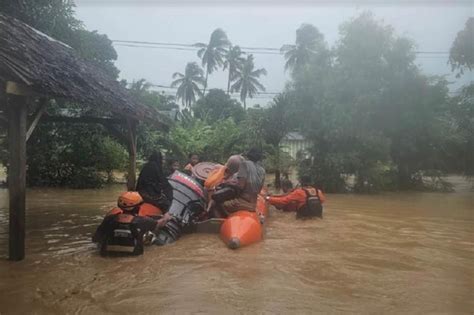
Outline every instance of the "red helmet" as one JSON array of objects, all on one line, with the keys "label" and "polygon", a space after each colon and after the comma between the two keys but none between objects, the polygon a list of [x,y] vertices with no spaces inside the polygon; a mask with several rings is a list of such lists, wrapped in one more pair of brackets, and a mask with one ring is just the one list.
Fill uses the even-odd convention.
[{"label": "red helmet", "polygon": [[130,191],[129,192],[125,192],[120,195],[117,202],[118,207],[125,211],[131,211],[135,210],[135,208],[143,203],[143,199],[142,198],[138,192],[134,192]]}]

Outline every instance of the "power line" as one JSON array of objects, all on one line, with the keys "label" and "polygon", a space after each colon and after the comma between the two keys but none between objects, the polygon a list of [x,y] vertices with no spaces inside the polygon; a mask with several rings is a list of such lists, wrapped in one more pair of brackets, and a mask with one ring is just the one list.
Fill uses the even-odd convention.
[{"label": "power line", "polygon": [[[121,46],[141,48],[149,48],[168,49],[183,50],[187,50],[191,51],[201,49],[193,44],[180,43],[160,42],[144,41],[122,40],[112,40],[114,45]],[[282,55],[281,48],[271,47],[259,47],[241,46],[241,49],[245,51],[246,50],[256,54],[269,54]],[[445,51],[414,51],[415,54],[424,55],[449,55],[449,52]]]},{"label": "power line", "polygon": [[[115,46],[124,47],[142,48],[153,49],[177,50],[186,51],[196,51],[200,49],[197,47],[192,48],[190,47],[185,47],[163,46],[157,46],[159,45],[149,46],[137,44],[134,44],[116,43]],[[256,54],[277,55],[282,55],[282,53],[269,51],[243,51],[249,53]]]},{"label": "power line", "polygon": [[[172,86],[156,84],[150,83],[149,85],[153,87],[155,87],[171,89],[177,90],[179,88],[175,87],[172,87]],[[277,95],[281,93],[282,92],[268,92],[264,91],[266,92],[258,92],[259,95]],[[223,88],[208,87],[207,89],[209,90],[214,89],[221,89]],[[239,92],[233,92],[229,94],[239,94]]]}]

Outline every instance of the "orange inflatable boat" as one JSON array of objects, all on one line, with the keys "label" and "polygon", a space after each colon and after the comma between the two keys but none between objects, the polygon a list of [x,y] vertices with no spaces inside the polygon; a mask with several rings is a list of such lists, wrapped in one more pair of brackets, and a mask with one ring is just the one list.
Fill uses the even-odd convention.
[{"label": "orange inflatable boat", "polygon": [[[265,219],[268,214],[268,206],[264,198],[266,194],[266,190],[263,188],[257,200],[256,210],[255,212],[243,210],[232,213],[225,219],[215,219],[207,220],[211,223],[215,222],[218,224],[222,222],[220,226],[220,237],[229,248],[235,249],[255,243],[262,240],[263,236]],[[208,167],[210,171],[206,174],[205,187],[210,193],[209,199],[215,187],[222,182],[225,174],[226,166],[217,165],[212,169]]]},{"label": "orange inflatable boat", "polygon": [[257,204],[255,212],[247,211],[238,211],[229,215],[229,217],[225,219],[221,226],[220,233],[220,237],[229,248],[235,249],[255,243],[262,240],[263,238],[265,219],[268,214],[268,206],[262,194],[258,196]]}]

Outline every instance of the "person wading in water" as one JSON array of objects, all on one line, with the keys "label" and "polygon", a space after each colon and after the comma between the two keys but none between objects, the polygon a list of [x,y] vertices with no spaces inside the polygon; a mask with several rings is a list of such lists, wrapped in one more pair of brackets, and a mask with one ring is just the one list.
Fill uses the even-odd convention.
[{"label": "person wading in water", "polygon": [[302,175],[300,181],[301,187],[294,190],[283,196],[267,196],[265,199],[272,205],[284,211],[295,211],[297,215],[297,218],[323,217],[323,211],[322,204],[327,200],[321,190],[317,189],[311,185],[311,177],[307,175]]}]

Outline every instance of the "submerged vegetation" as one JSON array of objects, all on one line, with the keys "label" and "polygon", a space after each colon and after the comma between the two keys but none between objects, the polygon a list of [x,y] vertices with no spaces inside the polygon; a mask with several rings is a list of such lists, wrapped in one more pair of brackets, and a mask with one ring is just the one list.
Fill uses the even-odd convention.
[{"label": "submerged vegetation", "polygon": [[[284,91],[267,106],[247,108],[246,100],[266,89],[258,79],[268,73],[265,69],[256,67],[253,55],[245,55],[237,45],[232,44],[223,29],[217,29],[211,34],[209,42],[195,44],[203,69],[195,62],[188,62],[183,73],[175,72],[171,86],[178,88],[176,98],[157,93],[144,79],[131,83],[123,82],[142,103],[164,111],[179,110],[178,100],[183,106],[176,122],[168,133],[149,123],[140,124],[138,131],[138,155],[144,159],[154,148],[164,151],[167,157],[184,161],[190,152],[200,154],[202,158],[223,163],[229,155],[242,152],[251,145],[261,146],[266,153],[266,169],[275,173],[275,182],[278,187],[281,173],[288,173],[291,167],[296,167],[300,173],[310,173],[317,185],[328,191],[339,192],[351,189],[357,192],[373,192],[398,189],[418,189],[449,190],[449,185],[444,182],[442,175],[448,172],[455,172],[470,176],[474,175],[474,85],[466,86],[454,96],[450,95],[446,78],[424,75],[415,62],[415,42],[396,34],[392,27],[379,21],[370,13],[366,12],[340,25],[338,41],[330,48],[323,35],[314,25],[304,24],[296,30],[295,43],[281,48],[290,78]],[[28,184],[82,187],[97,187],[112,179],[112,170],[126,170],[127,149],[101,125],[75,125],[44,121],[39,124],[28,144]],[[0,7],[0,11],[22,20],[43,32],[70,45],[83,57],[96,63],[116,79],[120,71],[113,65],[117,55],[108,36],[85,30],[81,22],[74,18],[73,1],[58,1],[51,4],[34,1],[23,1],[25,5],[16,7],[16,1],[5,1]],[[474,23],[472,17],[454,40],[449,61],[458,77],[473,68],[472,38]],[[311,146],[294,160],[282,150],[282,140],[290,131],[297,131],[310,141]],[[221,69],[228,72],[227,90],[207,89],[208,76]],[[57,102],[49,107],[48,112],[61,111],[81,115],[96,112],[95,108],[84,109],[78,114],[75,104]],[[7,150],[0,137],[0,156],[5,165]],[[230,96],[230,92],[239,92],[241,103]],[[347,186],[348,177],[354,178],[352,187]],[[0,124],[0,135],[6,132]]]}]

